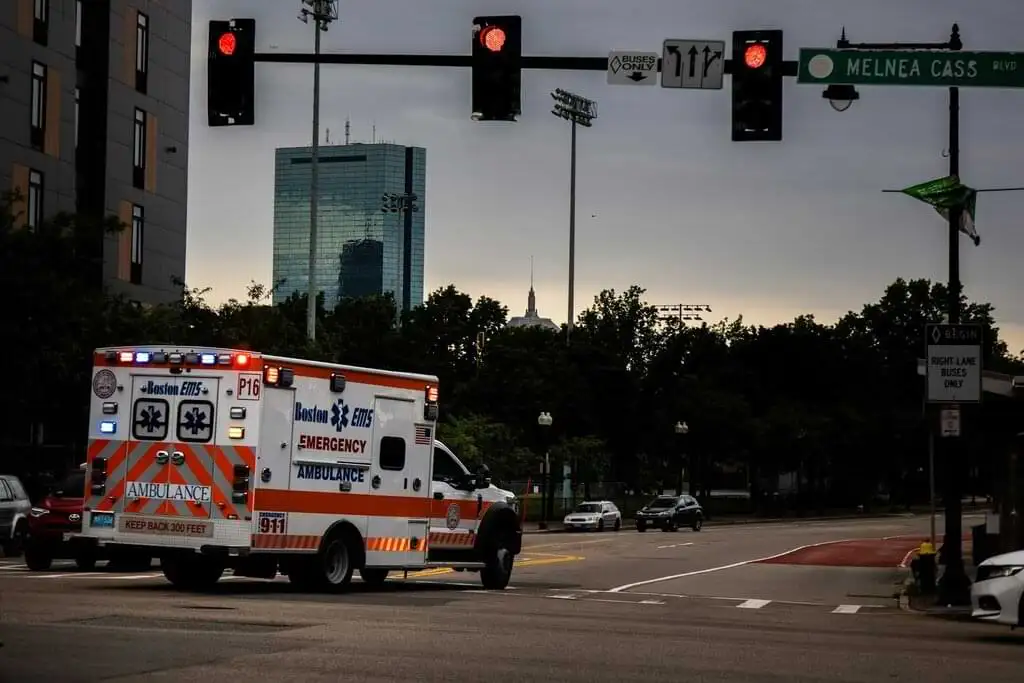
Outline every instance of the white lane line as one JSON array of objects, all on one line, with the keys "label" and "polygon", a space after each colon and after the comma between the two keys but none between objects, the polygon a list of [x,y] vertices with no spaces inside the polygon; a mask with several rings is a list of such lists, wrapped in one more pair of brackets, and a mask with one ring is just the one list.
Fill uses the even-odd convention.
[{"label": "white lane line", "polygon": [[739,608],[748,609],[761,609],[773,601],[769,600],[753,599],[748,599],[736,606]]},{"label": "white lane line", "polygon": [[646,600],[642,600],[637,604],[652,605],[664,605],[667,603],[664,601],[654,600],[650,600],[644,599]]},{"label": "white lane line", "polygon": [[862,605],[840,605],[831,612],[837,614],[856,614],[860,609]]},{"label": "white lane line", "polygon": [[864,539],[841,539],[800,546],[774,555],[746,560],[721,566],[681,573],[626,584],[612,588],[608,592],[622,592],[636,587],[683,578],[711,573],[735,568],[779,558],[792,554],[805,549]]},{"label": "white lane line", "polygon": [[657,549],[668,549],[680,547],[685,547],[695,545],[691,542],[686,542],[688,543],[684,543],[668,545],[657,546]]},{"label": "white lane line", "polygon": [[25,571],[28,569],[26,564],[9,564],[7,565],[0,565],[0,570],[11,571]]}]

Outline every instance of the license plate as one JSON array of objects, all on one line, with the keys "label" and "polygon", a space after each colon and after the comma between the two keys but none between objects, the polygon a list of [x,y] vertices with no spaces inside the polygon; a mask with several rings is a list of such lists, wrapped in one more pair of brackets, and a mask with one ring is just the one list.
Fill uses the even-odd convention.
[{"label": "license plate", "polygon": [[114,517],[113,513],[101,512],[91,512],[91,526],[95,528],[113,528],[114,524]]},{"label": "license plate", "polygon": [[66,532],[62,534],[62,538],[63,542],[67,542],[71,540],[72,537],[72,533]]}]

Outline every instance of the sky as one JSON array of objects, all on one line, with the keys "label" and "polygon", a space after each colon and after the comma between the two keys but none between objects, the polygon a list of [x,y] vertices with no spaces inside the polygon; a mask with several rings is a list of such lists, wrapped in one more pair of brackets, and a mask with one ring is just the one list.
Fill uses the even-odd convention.
[{"label": "sky", "polygon": [[[567,318],[570,125],[551,115],[550,91],[560,87],[597,101],[599,117],[578,136],[575,311],[582,312],[602,289],[641,285],[651,304],[707,304],[709,322],[742,315],[747,323],[771,325],[809,312],[826,323],[877,299],[896,277],[946,280],[948,262],[945,223],[930,207],[902,194],[882,194],[947,174],[947,93],[943,88],[860,87],[861,99],[843,114],[831,110],[819,86],[784,83],[784,142],[731,143],[729,88],[705,91],[607,85],[605,72],[523,71],[523,114],[515,124],[471,122],[469,69],[333,65],[322,68],[321,143],[342,143],[348,118],[353,142],[391,141],[427,148],[425,291],[452,284],[473,296],[495,297],[517,315],[525,308],[532,256],[539,312],[561,323]],[[783,28],[786,59],[795,60],[801,47],[832,47],[844,25],[852,42],[942,42],[959,21],[966,50],[1024,50],[1019,31],[1024,12],[1019,0],[814,0],[340,0],[340,18],[323,37],[323,52],[469,54],[471,18],[489,14],[522,14],[524,54],[603,57],[611,50],[659,51],[666,38],[726,40],[738,29]],[[208,19],[256,18],[257,52],[312,52],[313,28],[297,20],[301,0],[194,0],[187,273],[190,287],[212,287],[211,302],[244,297],[247,283],[271,281],[274,149],[311,142],[312,65],[256,64],[256,126],[207,128],[205,59]],[[1013,352],[1024,348],[1024,297],[1018,296],[1024,241],[1020,217],[1024,192],[980,194],[976,218],[981,245],[962,239],[962,276],[968,297],[995,305],[997,321]],[[1024,92],[978,88],[961,90],[961,178],[975,188],[1024,187]]]}]

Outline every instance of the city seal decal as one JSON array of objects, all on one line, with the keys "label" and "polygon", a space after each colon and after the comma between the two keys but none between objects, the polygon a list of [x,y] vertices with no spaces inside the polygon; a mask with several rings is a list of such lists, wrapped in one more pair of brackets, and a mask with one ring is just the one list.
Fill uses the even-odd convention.
[{"label": "city seal decal", "polygon": [[454,530],[459,527],[460,519],[460,509],[458,503],[452,503],[447,510],[446,523],[448,530]]},{"label": "city seal decal", "polygon": [[117,385],[117,381],[113,372],[107,369],[100,369],[94,376],[92,383],[92,387],[95,395],[102,400],[108,399],[115,393]]}]

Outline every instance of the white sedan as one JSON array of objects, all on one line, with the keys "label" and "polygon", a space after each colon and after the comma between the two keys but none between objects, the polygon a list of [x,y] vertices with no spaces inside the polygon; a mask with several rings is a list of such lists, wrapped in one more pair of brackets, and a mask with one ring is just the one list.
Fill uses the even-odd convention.
[{"label": "white sedan", "polygon": [[971,590],[972,616],[978,619],[1006,625],[1014,628],[1024,625],[1024,550],[991,557],[978,565],[976,578]]},{"label": "white sedan", "polygon": [[615,504],[609,501],[587,501],[577,505],[575,509],[564,518],[563,525],[566,530],[574,529],[603,531],[607,529],[620,530],[622,521],[621,513]]}]

